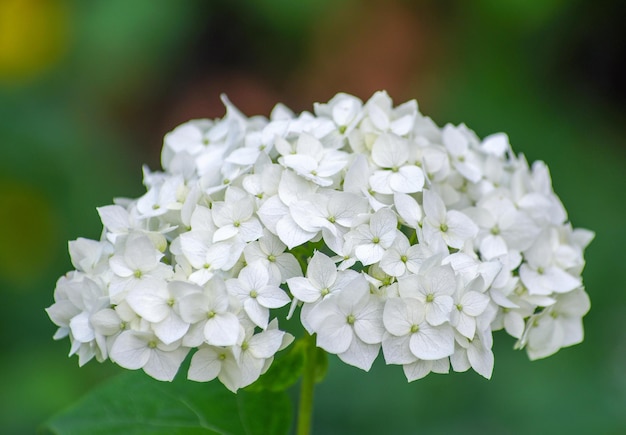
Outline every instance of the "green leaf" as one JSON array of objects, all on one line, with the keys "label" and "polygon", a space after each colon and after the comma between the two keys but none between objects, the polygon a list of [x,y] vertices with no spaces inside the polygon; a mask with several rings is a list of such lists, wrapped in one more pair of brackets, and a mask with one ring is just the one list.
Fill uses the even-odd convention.
[{"label": "green leaf", "polygon": [[251,392],[241,391],[238,395],[239,414],[243,424],[246,434],[255,435],[278,434],[287,434],[291,425],[291,402],[288,395],[284,392],[279,393],[267,391],[259,392]]},{"label": "green leaf", "polygon": [[318,383],[322,381],[325,377],[327,373],[328,369],[328,355],[326,351],[320,348],[316,347],[312,355],[315,359],[315,382]]},{"label": "green leaf", "polygon": [[320,383],[326,375],[328,368],[328,357],[327,352],[322,349],[315,346],[315,339],[309,336],[305,336],[295,341],[288,351],[277,356],[266,373],[261,376],[256,382],[246,388],[247,391],[261,391],[266,390],[276,392],[283,391],[295,384],[299,379],[303,372],[307,358],[311,358],[314,360],[315,374],[315,382]]},{"label": "green leaf", "polygon": [[255,383],[246,388],[249,391],[260,391],[265,390],[278,392],[285,390],[297,382],[301,375],[304,367],[305,360],[306,344],[303,339],[299,339],[290,347],[288,351],[280,354],[276,357],[267,372],[260,377]]},{"label": "green leaf", "polygon": [[137,434],[171,435],[182,434],[242,434],[249,435],[284,434],[289,431],[291,424],[291,404],[287,394],[267,391],[251,392],[240,390],[235,395],[217,381],[206,383],[196,383],[179,377],[172,383],[159,382],[138,371],[125,373],[112,379],[89,393],[73,406],[54,417],[45,425],[44,432],[60,435]]}]

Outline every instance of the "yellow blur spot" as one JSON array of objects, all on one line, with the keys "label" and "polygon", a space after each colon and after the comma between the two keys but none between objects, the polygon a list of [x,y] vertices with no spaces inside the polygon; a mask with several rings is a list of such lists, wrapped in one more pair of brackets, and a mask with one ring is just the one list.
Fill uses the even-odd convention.
[{"label": "yellow blur spot", "polygon": [[0,0],[0,81],[7,82],[20,81],[38,75],[60,59],[67,46],[69,24],[67,2],[62,0]]}]

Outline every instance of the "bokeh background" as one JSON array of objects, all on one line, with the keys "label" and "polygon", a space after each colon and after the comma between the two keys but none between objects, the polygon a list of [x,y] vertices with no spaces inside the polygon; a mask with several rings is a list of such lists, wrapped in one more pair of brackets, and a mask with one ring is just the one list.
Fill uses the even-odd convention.
[{"label": "bokeh background", "polygon": [[376,433],[395,434],[525,434],[529,433],[626,434],[626,226],[626,78],[626,3],[620,0],[432,1],[372,0],[233,0],[158,2],[147,0],[0,0],[0,344],[0,434],[34,433],[39,424],[121,369],[109,364],[90,363],[79,369],[76,358],[68,359],[69,341],[53,342],[54,327],[43,310],[52,303],[55,280],[71,268],[66,242],[78,237],[99,238],[101,227],[95,207],[108,204],[117,196],[136,197],[142,194],[141,163],[158,170],[163,134],[190,118],[223,116],[219,94],[224,93],[247,115],[268,114],[277,101],[297,111],[310,110],[314,101],[326,101],[341,90],[366,99],[376,90],[387,89],[397,104],[416,97],[422,111],[440,124],[465,122],[481,136],[505,130],[515,150],[548,163],[555,188],[569,212],[573,225],[596,230],[596,238],[587,251],[586,285],[593,307],[585,319],[586,341],[542,361],[529,362],[524,352],[512,351],[513,340],[502,332],[495,335],[495,373],[489,382],[474,373],[435,375],[408,385],[400,368],[377,363],[369,374],[331,359],[328,377],[317,389],[314,431],[318,434]]}]

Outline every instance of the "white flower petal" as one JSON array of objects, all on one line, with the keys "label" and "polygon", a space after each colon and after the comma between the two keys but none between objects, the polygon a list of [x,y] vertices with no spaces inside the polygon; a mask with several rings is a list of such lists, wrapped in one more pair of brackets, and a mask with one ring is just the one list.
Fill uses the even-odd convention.
[{"label": "white flower petal", "polygon": [[467,350],[467,357],[473,369],[482,376],[490,380],[493,371],[494,361],[494,356],[491,350],[484,347],[479,341],[475,340]]},{"label": "white flower petal", "polygon": [[[412,324],[408,311],[408,300],[403,300],[399,298],[391,298],[386,301],[383,313],[383,322],[385,327],[388,332],[394,335],[401,336],[408,334],[410,332]],[[411,303],[412,308],[419,310],[419,304]],[[423,306],[422,309],[422,317],[423,315]]]},{"label": "white flower petal", "polygon": [[267,327],[269,320],[269,312],[268,308],[260,305],[255,299],[250,298],[245,300],[243,305],[246,313],[250,319],[258,326],[263,329]]},{"label": "white flower petal", "polygon": [[423,378],[431,372],[432,361],[426,361],[418,360],[412,363],[403,365],[403,370],[408,382],[412,382]]},{"label": "white flower petal", "polygon": [[169,294],[164,282],[151,279],[142,280],[127,296],[126,300],[130,307],[140,316],[151,322],[159,322],[166,318],[170,311],[170,307],[168,304]]},{"label": "white flower petal", "polygon": [[190,324],[184,321],[175,313],[170,313],[165,319],[160,322],[153,324],[153,330],[156,336],[165,344],[170,344],[182,338],[188,331]]},{"label": "white flower petal", "polygon": [[215,243],[226,240],[238,234],[239,231],[234,225],[230,224],[222,227],[216,230],[213,236],[213,242]]},{"label": "white flower petal", "polygon": [[428,218],[432,220],[437,223],[437,226],[442,223],[446,222],[446,209],[444,204],[441,198],[435,193],[430,190],[425,190],[423,193],[423,206],[424,212]]},{"label": "white flower petal", "polygon": [[104,226],[110,231],[114,233],[125,233],[129,227],[129,215],[127,210],[118,205],[111,205],[97,208],[98,213]]},{"label": "white flower petal", "polygon": [[438,295],[432,303],[427,304],[428,308],[426,314],[426,321],[433,326],[437,326],[449,321],[453,303],[453,300],[450,296],[444,295],[440,296]]},{"label": "white flower petal", "polygon": [[464,293],[464,294],[460,302],[461,303],[463,312],[469,315],[474,317],[478,316],[483,313],[489,303],[489,297],[482,293],[471,291]]},{"label": "white flower petal", "polygon": [[389,186],[393,192],[409,193],[413,193],[422,191],[425,179],[422,171],[418,166],[407,165],[402,167],[395,173],[393,173],[389,179]]},{"label": "white flower petal", "polygon": [[355,336],[350,345],[346,351],[337,355],[341,360],[346,363],[359,368],[365,371],[369,371],[380,350],[380,344],[366,344],[356,337]]},{"label": "white flower petal", "polygon": [[289,209],[281,200],[278,196],[273,196],[265,201],[256,213],[266,228],[274,234],[277,234],[277,227],[278,223],[283,217],[289,213]]},{"label": "white flower petal", "polygon": [[216,378],[220,372],[221,368],[221,362],[220,355],[217,350],[211,347],[203,347],[196,352],[192,357],[188,374],[188,379],[199,382],[205,382],[210,381]]},{"label": "white flower petal", "polygon": [[254,335],[248,342],[250,351],[258,358],[269,358],[279,351],[281,347],[285,332],[277,329],[268,329],[260,333]]},{"label": "white flower petal", "polygon": [[398,213],[406,225],[414,229],[418,228],[422,218],[422,211],[416,200],[412,197],[404,193],[394,193],[394,204]]},{"label": "white flower petal", "polygon": [[416,361],[417,359],[410,350],[409,343],[411,335],[395,336],[385,332],[382,343],[383,355],[387,364],[408,364]]},{"label": "white flower petal", "polygon": [[240,325],[238,318],[233,313],[224,313],[220,314],[216,314],[212,317],[208,319],[204,328],[204,335],[207,343],[216,346],[232,346],[236,344],[239,333]]},{"label": "white flower petal", "polygon": [[149,361],[151,354],[151,350],[145,337],[141,337],[130,331],[124,331],[116,338],[111,349],[110,354],[111,359],[119,365],[130,370],[135,370],[143,367]]},{"label": "white flower petal", "polygon": [[346,351],[349,347],[354,337],[352,329],[347,323],[345,318],[342,318],[338,316],[328,316],[317,332],[317,346],[331,353],[338,354]]},{"label": "white flower petal", "polygon": [[301,228],[293,219],[290,215],[285,215],[276,223],[276,232],[281,241],[290,249],[303,244],[308,241],[312,240],[317,234],[317,232],[308,232]]},{"label": "white flower petal", "polygon": [[259,239],[263,234],[263,228],[260,222],[256,218],[252,218],[244,222],[242,222],[238,228],[241,239],[246,242],[250,242]]},{"label": "white flower petal", "polygon": [[391,187],[390,183],[391,178],[394,173],[389,170],[376,170],[369,178],[369,184],[374,192],[385,194],[393,194],[394,192]]},{"label": "white flower petal", "polygon": [[434,327],[429,326],[425,323],[422,323],[418,332],[411,335],[410,343],[410,348],[412,353],[419,358],[425,360],[434,360],[450,356],[454,351],[454,335],[449,325],[445,325]]},{"label": "white flower petal", "polygon": [[313,285],[319,289],[330,288],[335,282],[337,278],[337,270],[333,261],[326,255],[316,250],[308,266],[307,272],[307,276]]},{"label": "white flower petal", "polygon": [[268,308],[279,308],[287,304],[292,301],[283,290],[278,287],[272,286],[268,286],[263,288],[257,297],[257,302],[261,305]]},{"label": "white flower petal", "polygon": [[95,334],[93,329],[90,323],[89,317],[89,313],[83,312],[78,315],[72,318],[69,324],[72,334],[73,338],[78,341],[83,343],[87,343],[95,339]]},{"label": "white flower petal", "polygon": [[368,106],[369,117],[373,124],[381,131],[386,131],[389,127],[390,122],[389,117],[381,107],[376,104],[372,104]]},{"label": "white flower petal", "polygon": [[461,312],[457,312],[455,318],[456,316],[457,321],[452,323],[457,331],[470,340],[473,339],[476,331],[476,322],[475,318],[465,314]]},{"label": "white flower petal", "polygon": [[156,379],[162,381],[172,381],[174,378],[180,366],[188,353],[189,348],[180,347],[170,351],[163,351],[155,350],[152,352],[149,360],[143,367],[144,372]]},{"label": "white flower petal", "polygon": [[321,296],[321,290],[312,285],[310,281],[306,278],[302,277],[294,277],[287,280],[287,283],[291,292],[297,299],[307,303],[312,303],[318,300]]},{"label": "white flower petal", "polygon": [[480,252],[484,259],[488,260],[499,257],[506,254],[508,250],[507,246],[504,240],[501,236],[494,235],[489,233],[480,243]]}]

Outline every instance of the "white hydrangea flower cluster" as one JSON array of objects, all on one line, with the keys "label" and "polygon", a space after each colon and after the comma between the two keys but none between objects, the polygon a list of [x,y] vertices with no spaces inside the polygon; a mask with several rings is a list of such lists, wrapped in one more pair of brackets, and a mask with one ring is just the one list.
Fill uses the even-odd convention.
[{"label": "white hydrangea flower cluster", "polygon": [[58,329],[55,338],[68,337],[81,365],[92,359],[110,359],[126,369],[141,369],[158,380],[172,380],[186,356],[194,349],[187,378],[197,381],[218,379],[233,391],[253,383],[270,365],[276,352],[288,346],[294,337],[280,329],[270,310],[292,304],[290,316],[299,305],[301,322],[310,334],[316,334],[318,346],[349,364],[368,371],[381,349],[386,363],[402,365],[409,382],[429,374],[472,369],[488,379],[493,370],[492,331],[504,329],[536,360],[583,340],[582,318],[591,306],[581,280],[584,249],[594,236],[589,230],[573,229],[553,188],[547,168],[541,161],[529,166],[524,157],[513,154],[506,135],[497,133],[481,140],[464,125],[440,127],[419,112],[415,100],[395,107],[386,92],[377,92],[365,103],[352,95],[338,94],[326,104],[315,104],[313,113],[296,114],[278,104],[269,118],[244,116],[224,97],[227,113],[222,120],[191,120],[165,135],[162,157],[163,172],[144,171],[145,196],[97,209],[105,227],[100,241],[79,239],[68,244],[75,270],[58,280],[54,304],[46,310]]}]

